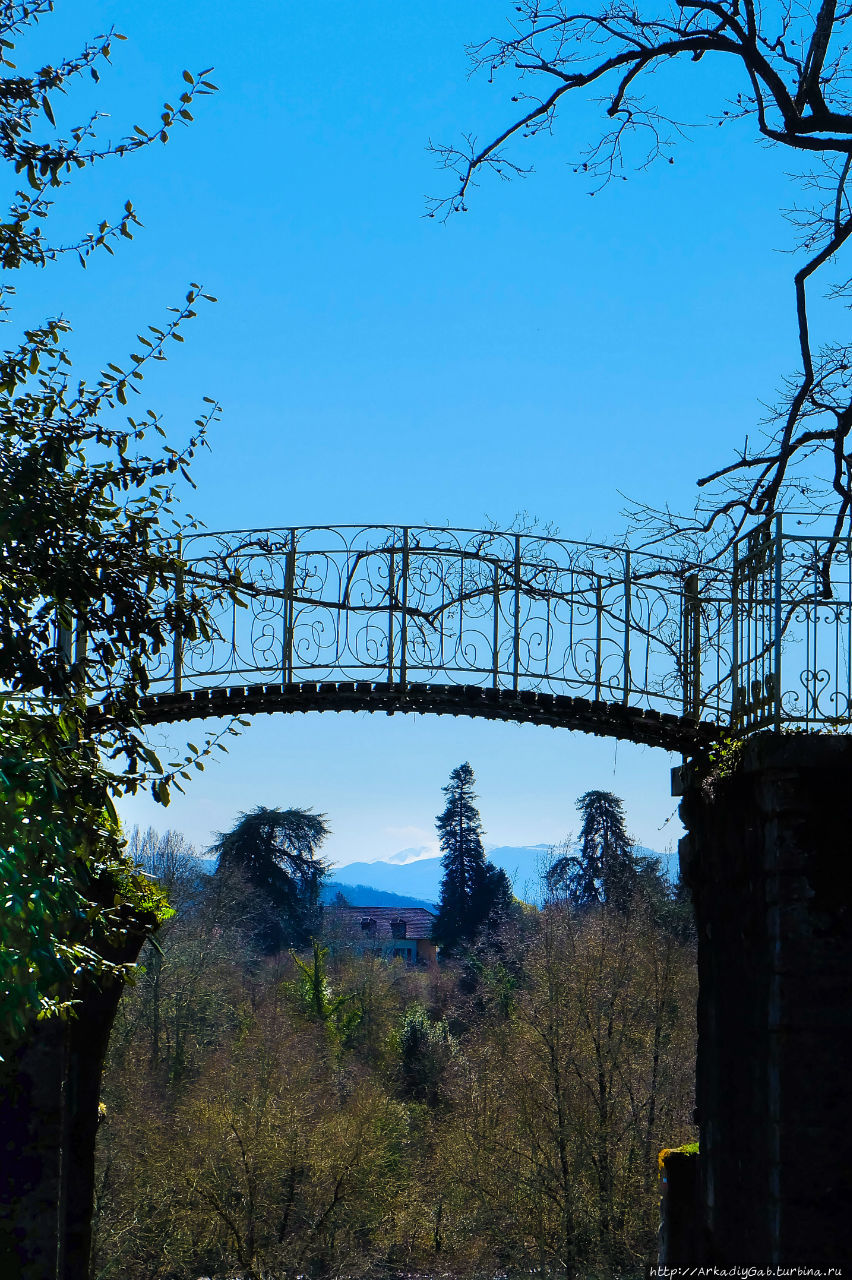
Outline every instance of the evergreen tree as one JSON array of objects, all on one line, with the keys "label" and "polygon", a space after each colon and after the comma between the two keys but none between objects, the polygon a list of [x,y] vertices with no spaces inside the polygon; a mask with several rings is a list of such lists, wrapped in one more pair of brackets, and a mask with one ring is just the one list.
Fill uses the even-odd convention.
[{"label": "evergreen tree", "polygon": [[577,854],[561,856],[554,861],[547,874],[547,884],[551,892],[562,891],[582,910],[606,903],[624,913],[628,908],[640,884],[640,862],[634,851],[634,843],[626,832],[622,801],[612,793],[594,790],[586,793],[576,802],[583,819],[580,834],[580,848]]},{"label": "evergreen tree", "polygon": [[486,861],[482,840],[482,823],[475,804],[474,773],[468,762],[452,770],[449,783],[442,789],[447,798],[446,808],[436,821],[444,868],[438,917],[433,927],[433,939],[446,948],[473,941],[487,923],[493,923],[510,909],[513,900],[511,886],[505,873]]},{"label": "evergreen tree", "polygon": [[648,907],[655,922],[660,923],[663,916],[675,897],[675,892],[664,874],[661,859],[655,856],[641,856],[636,859],[637,882],[636,887],[637,895]]},{"label": "evergreen tree", "polygon": [[646,904],[654,924],[684,944],[694,944],[695,937],[694,912],[691,893],[681,876],[673,884],[663,875],[659,860],[655,858],[642,858],[640,862],[640,876],[639,893]]},{"label": "evergreen tree", "polygon": [[320,891],[327,872],[326,864],[316,856],[317,850],[330,831],[324,816],[303,809],[273,810],[261,806],[241,815],[235,827],[229,832],[220,834],[211,851],[219,856],[215,874],[222,876],[235,872],[242,874],[274,910],[274,915],[267,914],[257,931],[257,940],[266,952],[274,952],[286,945],[304,946],[317,923]]},{"label": "evergreen tree", "polygon": [[399,1063],[400,1091],[404,1097],[435,1106],[439,1098],[441,1083],[456,1046],[445,1019],[432,1022],[426,1009],[421,1004],[413,1004],[406,1009],[399,1033]]}]

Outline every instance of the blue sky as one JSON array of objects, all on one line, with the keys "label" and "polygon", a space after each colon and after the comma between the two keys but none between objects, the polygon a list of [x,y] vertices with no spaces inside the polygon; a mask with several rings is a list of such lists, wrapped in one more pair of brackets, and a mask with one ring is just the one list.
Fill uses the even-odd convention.
[{"label": "blue sky", "polygon": [[[184,437],[204,394],[219,397],[225,413],[194,473],[198,488],[186,505],[211,528],[372,521],[509,524],[520,510],[555,524],[566,538],[621,539],[625,498],[689,508],[697,476],[730,457],[795,359],[787,228],[778,210],[792,200],[785,172],[791,162],[752,143],[747,125],[698,127],[666,163],[590,197],[571,167],[595,121],[592,106],[563,114],[552,138],[540,137],[516,157],[537,172],[510,185],[486,177],[468,212],[444,225],[423,217],[425,196],[450,189],[426,147],[474,131],[483,139],[511,118],[512,81],[468,80],[464,45],[501,27],[504,4],[441,1],[295,7],[267,0],[97,3],[60,1],[32,47],[40,60],[53,60],[114,23],[129,39],[115,47],[113,70],[60,105],[60,129],[98,109],[111,112],[102,134],[118,138],[180,93],[181,71],[214,65],[220,93],[199,103],[196,124],[150,152],[81,176],[63,198],[53,234],[67,239],[133,200],[145,227],[111,259],[102,253],[84,273],[71,261],[19,282],[19,322],[62,310],[74,325],[72,348],[82,370],[121,360],[144,323],[155,323],[194,279],[218,296],[145,390],[145,402],[163,410],[173,442]],[[669,848],[680,832],[668,786],[672,759],[661,752],[544,729],[445,719],[315,715],[260,720],[166,812],[146,799],[123,803],[124,820],[180,828],[201,846],[247,807],[305,805],[327,812],[334,832],[327,853],[342,863],[429,843],[448,772],[467,758],[477,772],[483,818],[492,844],[556,842],[575,826],[574,799],[592,786],[621,794],[633,832],[648,847]],[[690,118],[720,105],[717,74],[707,60],[670,84]]]}]

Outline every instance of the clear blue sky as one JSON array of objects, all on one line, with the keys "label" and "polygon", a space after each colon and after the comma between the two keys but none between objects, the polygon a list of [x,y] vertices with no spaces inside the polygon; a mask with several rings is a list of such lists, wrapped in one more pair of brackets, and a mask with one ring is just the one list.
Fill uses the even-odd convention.
[{"label": "clear blue sky", "polygon": [[[182,69],[213,66],[220,93],[199,103],[195,127],[177,131],[169,145],[80,177],[65,195],[53,232],[66,240],[133,200],[146,227],[112,259],[100,254],[85,273],[70,262],[20,281],[18,319],[25,324],[62,309],[74,325],[73,349],[82,370],[123,359],[143,323],[156,322],[194,279],[217,295],[146,390],[146,402],[163,410],[174,442],[183,438],[205,393],[220,398],[225,414],[194,473],[198,486],[187,504],[210,528],[364,521],[429,522],[476,526],[487,517],[507,525],[520,510],[556,524],[566,538],[622,536],[624,495],[660,505],[691,506],[694,478],[730,456],[795,358],[786,228],[778,209],[791,202],[784,160],[752,143],[748,126],[697,128],[675,159],[591,198],[572,168],[594,114],[581,109],[517,155],[537,172],[509,185],[487,178],[464,215],[444,226],[423,217],[425,196],[449,189],[425,147],[474,131],[483,139],[511,118],[512,81],[468,80],[464,46],[500,26],[508,5],[490,0],[461,6],[450,0],[295,6],[272,2],[59,0],[36,42],[39,59],[53,60],[114,23],[126,36],[100,86],[70,96],[58,112],[60,128],[76,123],[92,108],[111,112],[103,136],[120,137],[179,95]],[[678,836],[665,753],[560,732],[460,720],[316,715],[260,720],[166,812],[146,799],[122,805],[125,821],[177,826],[202,846],[246,807],[305,805],[327,812],[335,834],[326,851],[342,862],[429,843],[448,772],[467,758],[477,772],[483,818],[492,844],[556,842],[575,826],[574,799],[592,786],[623,796],[631,829],[646,846],[668,848]],[[683,116],[697,118],[715,98],[712,65],[689,68]]]}]

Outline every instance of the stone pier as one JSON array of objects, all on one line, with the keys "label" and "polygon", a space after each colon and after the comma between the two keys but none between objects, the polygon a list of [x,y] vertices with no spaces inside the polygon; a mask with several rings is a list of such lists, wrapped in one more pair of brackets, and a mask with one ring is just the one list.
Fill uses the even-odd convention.
[{"label": "stone pier", "polygon": [[695,1263],[722,1266],[848,1267],[852,1258],[852,1131],[852,1029],[850,1025],[850,865],[852,861],[852,738],[839,736],[762,734],[727,752],[716,770],[685,766],[681,813],[688,832],[680,847],[681,870],[694,895],[698,936],[699,995],[696,1097],[699,1127],[702,1221],[695,1230]]}]

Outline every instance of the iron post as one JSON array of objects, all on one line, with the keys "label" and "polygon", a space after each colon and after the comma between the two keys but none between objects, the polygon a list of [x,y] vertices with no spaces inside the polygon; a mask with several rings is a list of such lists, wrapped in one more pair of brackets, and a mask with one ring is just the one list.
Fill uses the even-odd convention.
[{"label": "iron post", "polygon": [[284,626],[282,664],[282,677],[284,683],[291,683],[293,679],[294,595],[296,551],[296,528],[290,528],[290,545],[287,555],[285,573]]},{"label": "iron post", "polygon": [[[179,695],[182,691],[183,639],[182,631],[176,626],[173,636],[173,692]],[[182,612],[185,601],[184,593],[183,548],[183,542],[182,537],[178,535],[176,547],[178,565],[175,576],[175,596],[176,604],[181,607]]]},{"label": "iron post", "polygon": [[394,681],[393,663],[394,659],[394,638],[393,634],[394,620],[395,572],[395,550],[392,544],[389,551],[388,592],[388,611],[387,652],[388,684],[393,685]]},{"label": "iron post", "polygon": [[513,640],[513,691],[517,692],[519,683],[520,639],[520,535],[516,534],[514,538],[514,617]]},{"label": "iron post", "polygon": [[493,566],[493,625],[492,648],[492,688],[498,688],[499,666],[499,624],[500,602],[499,573],[499,565],[496,561]]},{"label": "iron post", "polygon": [[631,552],[626,549],[624,561],[624,642],[623,665],[623,704],[628,704],[630,686],[630,634],[631,612]]},{"label": "iron post", "polygon": [[701,641],[699,586],[699,577],[697,573],[688,574],[684,582],[683,605],[683,653],[682,657],[683,675],[683,715],[698,721],[700,714],[700,677]]},{"label": "iron post", "polygon": [[595,701],[600,701],[601,689],[602,642],[602,615],[603,611],[602,600],[602,588],[600,575],[596,575],[595,584],[595,604],[596,626],[595,651]]},{"label": "iron post", "polygon": [[774,697],[773,724],[776,731],[781,731],[781,651],[782,629],[782,595],[783,561],[782,516],[777,514],[775,524],[774,604],[774,656],[773,693]]},{"label": "iron post", "polygon": [[406,690],[407,682],[407,591],[409,568],[409,530],[407,526],[403,528],[401,602],[401,641],[400,664],[400,682],[402,690]]},{"label": "iron post", "polygon": [[731,603],[732,630],[731,697],[730,725],[733,730],[738,727],[739,711],[739,621],[738,566],[737,541],[732,548]]}]

